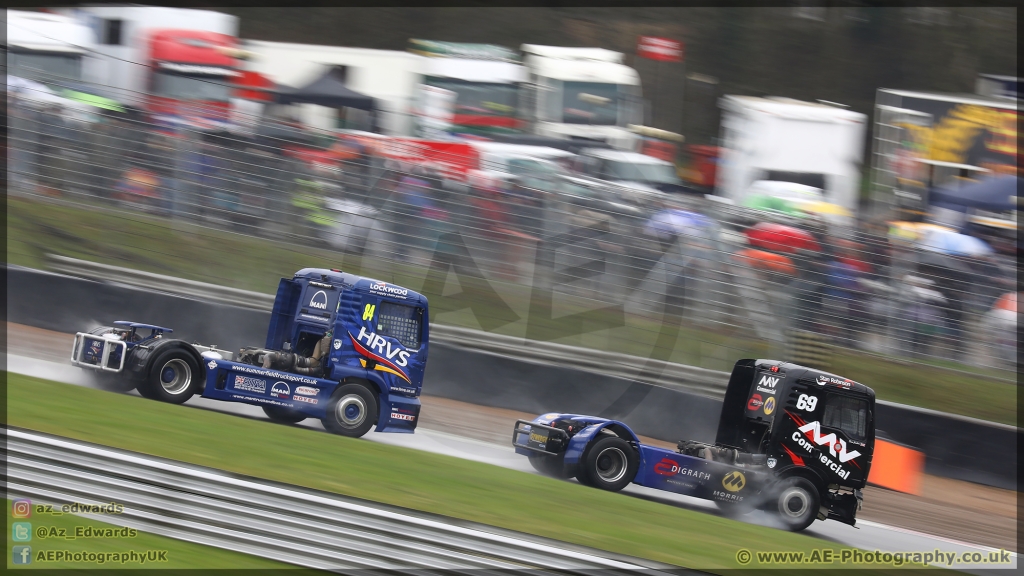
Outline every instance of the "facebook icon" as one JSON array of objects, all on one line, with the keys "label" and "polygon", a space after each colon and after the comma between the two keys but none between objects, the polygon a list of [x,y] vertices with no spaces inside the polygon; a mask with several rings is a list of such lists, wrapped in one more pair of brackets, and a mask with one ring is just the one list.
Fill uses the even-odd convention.
[{"label": "facebook icon", "polygon": [[13,564],[21,565],[30,564],[32,560],[31,551],[31,546],[14,546],[12,549],[12,560]]}]

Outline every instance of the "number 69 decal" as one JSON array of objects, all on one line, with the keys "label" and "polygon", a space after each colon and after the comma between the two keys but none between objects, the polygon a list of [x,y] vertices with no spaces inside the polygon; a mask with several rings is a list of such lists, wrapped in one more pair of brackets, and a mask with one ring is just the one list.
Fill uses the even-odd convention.
[{"label": "number 69 decal", "polygon": [[798,398],[798,400],[796,404],[796,408],[800,410],[804,410],[809,412],[813,412],[816,406],[817,400],[818,400],[816,396],[812,396],[805,394],[801,394]]}]

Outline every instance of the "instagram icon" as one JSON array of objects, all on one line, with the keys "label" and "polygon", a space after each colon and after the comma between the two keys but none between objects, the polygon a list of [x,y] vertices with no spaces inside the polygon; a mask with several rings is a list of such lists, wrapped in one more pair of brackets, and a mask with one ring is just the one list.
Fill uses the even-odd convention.
[{"label": "instagram icon", "polygon": [[20,500],[14,500],[12,504],[12,517],[17,518],[29,518],[31,515],[31,501],[26,499],[22,499]]}]

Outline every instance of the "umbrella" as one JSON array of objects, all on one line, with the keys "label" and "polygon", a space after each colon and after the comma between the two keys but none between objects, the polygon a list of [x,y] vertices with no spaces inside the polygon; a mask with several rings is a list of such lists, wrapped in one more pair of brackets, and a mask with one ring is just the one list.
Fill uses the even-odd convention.
[{"label": "umbrella", "polygon": [[935,224],[904,221],[889,222],[889,232],[890,238],[912,241],[919,240],[927,230],[937,230],[951,233],[956,231],[951,228]]},{"label": "umbrella", "polygon": [[929,202],[934,205],[964,212],[970,208],[997,212],[1013,210],[1017,207],[1014,198],[1018,196],[1019,178],[1012,175],[1002,175],[983,179],[977,182],[961,185],[953,185],[934,189],[929,195]]},{"label": "umbrella", "polygon": [[746,249],[736,253],[737,258],[749,266],[755,269],[762,269],[792,275],[796,274],[796,269],[791,259],[783,255],[761,250],[750,249]]},{"label": "umbrella", "polygon": [[710,219],[700,214],[683,210],[675,209],[671,210],[664,210],[655,214],[644,226],[644,233],[664,238],[682,234],[703,236],[706,228],[713,224]]},{"label": "umbrella", "polygon": [[845,208],[837,204],[820,201],[807,201],[809,202],[796,201],[796,207],[800,210],[826,216],[852,217],[852,213]]},{"label": "umbrella", "polygon": [[779,224],[762,222],[752,227],[745,232],[751,246],[788,253],[792,253],[802,249],[816,251],[820,251],[821,247],[811,234],[796,228]]},{"label": "umbrella", "polygon": [[983,241],[977,238],[956,232],[933,229],[925,230],[924,236],[919,240],[921,248],[928,251],[961,256],[979,256],[993,253],[992,248]]},{"label": "umbrella", "polygon": [[64,90],[64,96],[68,99],[86,104],[99,108],[123,113],[125,110],[119,103],[113,100],[87,93],[70,90]]},{"label": "umbrella", "polygon": [[804,216],[803,212],[791,201],[786,199],[768,195],[753,195],[746,198],[743,203],[743,206],[754,209],[760,210],[780,212],[786,215],[800,217]]}]

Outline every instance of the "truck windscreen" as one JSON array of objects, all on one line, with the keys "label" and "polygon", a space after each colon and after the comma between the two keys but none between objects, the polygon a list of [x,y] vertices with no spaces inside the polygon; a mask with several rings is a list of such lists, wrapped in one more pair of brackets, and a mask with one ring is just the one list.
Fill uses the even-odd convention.
[{"label": "truck windscreen", "polygon": [[404,347],[414,350],[420,348],[420,342],[423,312],[422,308],[388,302],[381,302],[378,309],[377,322],[377,331],[380,335],[397,339]]},{"label": "truck windscreen", "polygon": [[28,52],[12,49],[7,52],[8,64],[8,74],[43,82],[62,80],[80,81],[81,77],[81,55],[75,54],[48,52]]},{"label": "truck windscreen", "polygon": [[866,435],[868,415],[868,402],[864,399],[828,393],[822,423],[824,427],[840,429],[848,435],[850,439],[862,442],[866,440]]},{"label": "truck windscreen", "polygon": [[466,115],[501,116],[513,116],[516,110],[517,102],[517,86],[512,84],[474,82],[451,79],[431,77],[426,79],[426,84],[432,86],[456,92],[455,114]]},{"label": "truck windscreen", "polygon": [[617,125],[620,100],[619,85],[610,83],[588,82],[574,82],[566,81],[563,85],[563,95],[562,122],[569,124],[607,125]]},{"label": "truck windscreen", "polygon": [[230,87],[227,80],[223,77],[209,75],[193,76],[163,72],[157,72],[154,76],[154,92],[159,96],[181,100],[194,100],[227,102],[230,97]]},{"label": "truck windscreen", "polygon": [[680,180],[676,174],[673,166],[665,164],[639,163],[620,161],[608,161],[607,178],[613,180],[620,180],[632,182],[639,182],[653,184],[679,184]]}]

